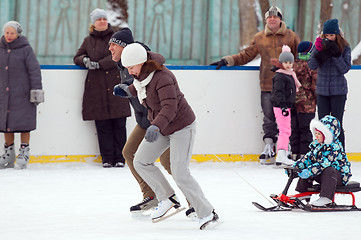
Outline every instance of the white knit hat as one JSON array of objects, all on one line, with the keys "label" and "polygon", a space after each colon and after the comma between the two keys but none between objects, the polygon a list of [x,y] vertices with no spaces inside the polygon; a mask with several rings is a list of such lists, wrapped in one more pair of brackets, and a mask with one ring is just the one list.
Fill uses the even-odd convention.
[{"label": "white knit hat", "polygon": [[143,63],[147,61],[147,52],[146,50],[141,44],[137,43],[134,43],[127,45],[122,52],[121,59],[122,64],[124,67],[128,67],[137,65]]},{"label": "white knit hat", "polygon": [[14,28],[17,32],[19,36],[20,36],[23,30],[21,24],[16,21],[10,21],[6,23],[5,23],[3,27],[3,33],[4,33],[6,28],[9,27],[10,27]]},{"label": "white knit hat", "polygon": [[107,20],[107,15],[105,10],[97,8],[93,10],[90,14],[91,22],[94,24],[97,19],[102,18],[106,18]]}]

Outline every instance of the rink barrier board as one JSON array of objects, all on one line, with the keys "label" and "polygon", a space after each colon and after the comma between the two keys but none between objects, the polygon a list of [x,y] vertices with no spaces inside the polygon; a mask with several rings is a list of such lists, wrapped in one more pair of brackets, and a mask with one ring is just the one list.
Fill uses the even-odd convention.
[{"label": "rink barrier board", "polygon": [[[101,157],[99,156],[97,151],[86,151],[89,149],[80,149],[80,152],[89,154],[78,154],[79,149],[71,151],[59,151],[59,146],[66,145],[61,142],[53,146],[48,147],[47,149],[56,149],[58,152],[47,151],[33,148],[33,154],[30,158],[30,163],[50,163],[73,162],[92,162],[101,163]],[[257,162],[259,155],[255,154],[262,150],[263,145],[260,141],[259,146],[252,146],[252,149],[247,147],[248,154],[243,148],[236,146],[230,152],[229,149],[211,149],[221,152],[229,152],[230,154],[217,154],[217,157],[213,154],[194,154],[192,157],[192,162],[219,162],[223,161],[228,162],[235,162],[244,161]],[[65,70],[64,72],[68,72],[67,70],[73,70],[74,73],[86,68],[74,65],[41,65],[41,70]],[[186,70],[194,72],[194,74],[199,74],[199,70],[215,70],[217,66],[166,66],[171,70]],[[355,162],[361,162],[361,150],[357,145],[353,144],[348,150],[354,151],[347,154],[350,161]],[[221,67],[221,69],[225,74],[231,72],[227,70],[246,70],[245,72],[251,72],[258,71],[260,67],[254,66],[237,66],[233,67]],[[211,152],[202,145],[198,150],[195,146],[196,153],[204,153]],[[90,143],[86,142],[85,146],[91,146],[87,148],[93,149],[97,147],[96,139]],[[73,95],[68,96],[56,95],[57,98],[62,97],[62,100],[72,99],[74,92]],[[354,65],[350,68],[353,70],[361,70],[361,66]],[[64,116],[68,117],[68,115],[74,116],[74,114],[68,114],[68,112],[72,113],[76,109],[71,108]],[[355,74],[351,74],[352,84],[359,82],[355,80]],[[40,136],[34,135],[33,139],[44,139],[39,135],[40,131],[36,133]],[[350,108],[348,112],[353,111],[358,107],[349,104],[349,107],[353,107],[353,109]],[[51,95],[47,98],[55,103],[53,95]],[[43,108],[46,104],[41,106],[43,111],[48,110],[48,108]],[[353,85],[352,89],[357,89],[359,85]],[[234,154],[235,151],[239,153],[246,152],[243,154]],[[51,119],[52,122],[59,118]],[[259,116],[255,116],[255,120],[257,120]],[[238,145],[242,146],[245,144],[241,143]],[[184,71],[178,71],[177,74],[178,74]],[[260,131],[256,134],[261,135]],[[34,146],[38,146],[38,144],[34,144]],[[345,120],[349,119],[346,116]],[[352,139],[348,142],[353,142]],[[202,119],[203,115],[199,118]],[[84,124],[90,124],[86,122]],[[353,134],[357,136],[359,134]],[[221,138],[225,136],[220,136]]]},{"label": "rink barrier board", "polygon": [[[191,162],[257,162],[259,155],[253,154],[193,154],[192,157]],[[84,162],[82,163],[92,162],[101,163],[101,156],[97,155],[63,155],[61,156],[30,156],[29,163],[54,163],[77,162]],[[352,162],[361,162],[361,153],[347,153],[348,160]]]}]

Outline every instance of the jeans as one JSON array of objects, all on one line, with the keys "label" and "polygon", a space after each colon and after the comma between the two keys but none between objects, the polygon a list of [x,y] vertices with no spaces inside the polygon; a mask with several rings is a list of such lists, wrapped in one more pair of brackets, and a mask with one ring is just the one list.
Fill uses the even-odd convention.
[{"label": "jeans", "polygon": [[276,120],[273,109],[273,105],[271,100],[272,98],[271,92],[261,91],[261,105],[264,116],[263,121],[263,126],[264,135],[263,139],[268,138],[274,139],[273,140],[274,144],[275,143],[277,142],[277,138],[278,132]]}]

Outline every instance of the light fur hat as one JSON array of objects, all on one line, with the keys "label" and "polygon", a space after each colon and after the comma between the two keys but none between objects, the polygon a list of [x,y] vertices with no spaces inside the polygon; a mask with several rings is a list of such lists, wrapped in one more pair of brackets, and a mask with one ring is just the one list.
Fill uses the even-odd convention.
[{"label": "light fur hat", "polygon": [[124,67],[128,67],[137,65],[143,63],[147,61],[147,52],[146,50],[141,44],[137,43],[133,43],[128,45],[123,49],[121,57],[121,62]]},{"label": "light fur hat", "polygon": [[22,26],[16,21],[10,21],[6,23],[5,23],[3,27],[3,33],[5,33],[5,29],[8,27],[10,27],[14,28],[17,32],[19,36],[20,36],[23,31]]},{"label": "light fur hat", "polygon": [[107,15],[105,10],[97,8],[93,10],[90,14],[91,22],[94,24],[97,19],[102,18],[106,18],[107,20]]},{"label": "light fur hat", "polygon": [[283,45],[282,49],[282,53],[279,56],[279,61],[280,63],[287,62],[292,62],[293,64],[294,60],[294,56],[291,52],[291,50],[288,45]]}]

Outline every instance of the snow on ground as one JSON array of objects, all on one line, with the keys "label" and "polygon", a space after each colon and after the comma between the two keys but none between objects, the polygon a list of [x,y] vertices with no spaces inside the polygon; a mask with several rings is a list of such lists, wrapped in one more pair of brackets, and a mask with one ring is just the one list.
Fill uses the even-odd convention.
[{"label": "snow on ground", "polygon": [[[262,166],[255,162],[237,162],[233,163],[207,162],[207,163],[190,163],[191,171],[202,187],[207,197],[214,206],[223,223],[216,228],[204,231],[198,230],[198,224],[187,218],[183,212],[160,223],[151,223],[150,217],[132,218],[128,208],[142,199],[139,188],[128,168],[120,169],[104,169],[97,163],[66,163],[30,164],[27,170],[6,169],[0,171],[0,204],[2,208],[0,212],[0,240],[26,239],[47,240],[93,240],[130,239],[134,240],[187,239],[218,239],[243,239],[248,240],[279,239],[359,239],[359,228],[361,212],[313,213],[300,211],[288,212],[261,212],[250,203],[256,201],[266,206],[271,206],[268,195],[281,192],[287,180],[284,170],[268,166]],[[361,181],[361,163],[352,162],[353,180]],[[180,191],[168,175],[169,180],[174,187],[182,205],[186,207],[186,202]],[[356,193],[356,205],[361,207],[361,193]],[[295,181],[291,187],[290,193],[294,193]],[[340,197],[340,201],[346,201],[345,197]]]}]

